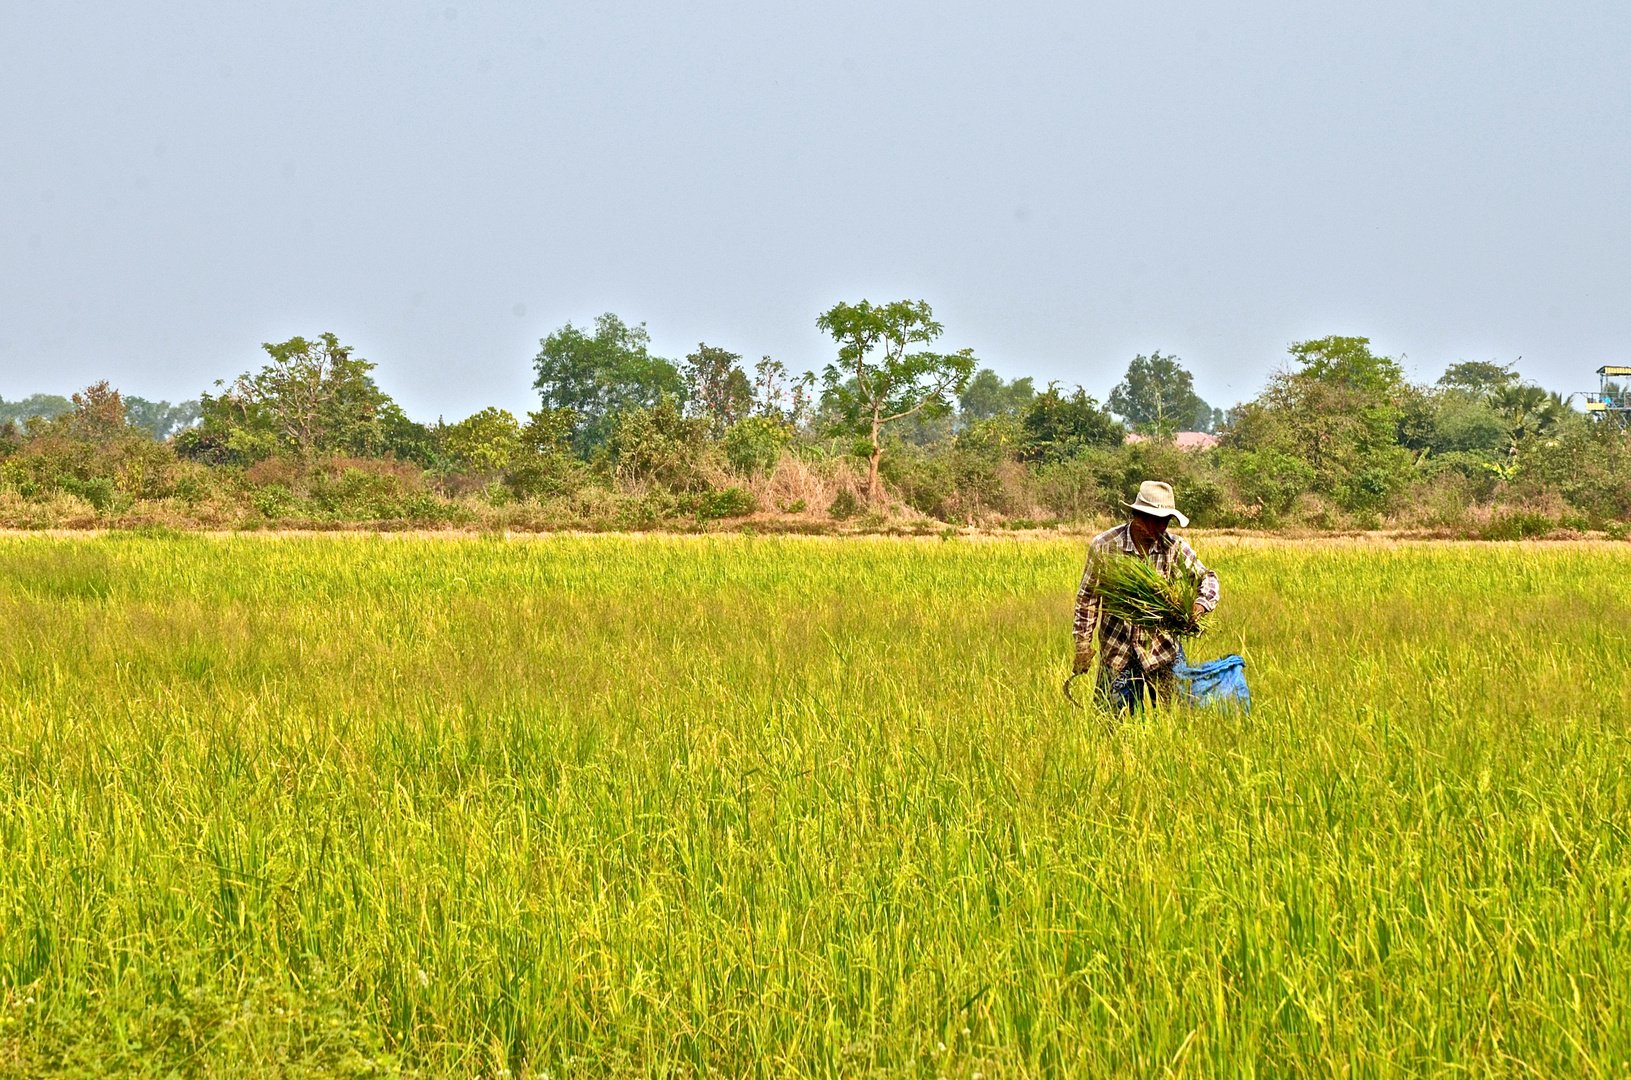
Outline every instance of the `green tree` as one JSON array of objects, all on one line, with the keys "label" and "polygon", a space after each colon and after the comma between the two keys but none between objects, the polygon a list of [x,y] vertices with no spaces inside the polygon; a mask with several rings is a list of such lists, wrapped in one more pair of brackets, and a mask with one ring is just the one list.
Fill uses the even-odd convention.
[{"label": "green tree", "polygon": [[1569,412],[1568,407],[1560,395],[1548,392],[1536,385],[1519,383],[1500,387],[1488,395],[1489,404],[1501,419],[1508,458],[1514,460],[1529,440],[1550,435]]},{"label": "green tree", "polygon": [[101,512],[111,509],[128,497],[142,498],[167,494],[176,457],[170,448],[154,441],[146,430],[129,423],[124,397],[104,380],[72,395],[69,410],[30,424],[26,438],[6,439],[11,444],[0,477],[28,496],[64,490],[86,499]]},{"label": "green tree", "polygon": [[1045,392],[1035,397],[1022,420],[1022,440],[1019,452],[1021,460],[1040,462],[1055,462],[1075,457],[1091,447],[1108,448],[1121,445],[1125,438],[1125,428],[1078,385],[1074,394],[1066,395],[1056,383],[1050,383]]},{"label": "green tree", "polygon": [[506,410],[489,407],[441,431],[441,444],[454,463],[468,472],[479,475],[492,475],[506,470],[522,449],[521,428],[515,417]]},{"label": "green tree", "polygon": [[1631,436],[1619,425],[1588,421],[1578,413],[1568,412],[1544,440],[1530,440],[1523,457],[1524,483],[1537,489],[1557,491],[1571,505],[1597,525],[1612,521],[1631,523]]},{"label": "green tree", "polygon": [[125,396],[124,401],[127,418],[131,424],[147,431],[156,440],[161,441],[177,431],[189,426],[200,417],[200,402],[188,401],[173,406],[167,401],[151,401],[135,396]]},{"label": "green tree", "polygon": [[1242,451],[1273,452],[1258,459],[1257,475],[1280,477],[1282,495],[1294,485],[1296,472],[1281,468],[1286,454],[1308,465],[1312,487],[1349,511],[1377,513],[1410,481],[1412,456],[1399,439],[1418,439],[1427,434],[1419,412],[1406,408],[1409,392],[1396,361],[1372,354],[1366,338],[1331,337],[1293,344],[1288,351],[1301,370],[1278,372],[1258,397],[1233,412],[1226,441],[1226,457]]},{"label": "green tree", "polygon": [[184,453],[209,460],[256,460],[284,451],[306,459],[317,453],[344,453],[367,457],[381,452],[384,433],[383,418],[392,403],[369,375],[376,365],[355,355],[330,332],[312,341],[298,336],[281,343],[262,343],[270,361],[258,373],[241,375],[219,396],[204,394],[200,398],[201,426],[186,432],[177,447]]},{"label": "green tree", "polygon": [[424,468],[431,468],[438,463],[437,439],[429,427],[408,417],[394,401],[387,399],[381,404],[378,415],[380,438],[380,452],[400,460],[412,462]]},{"label": "green tree", "polygon": [[11,421],[26,421],[36,418],[47,420],[71,410],[74,406],[69,399],[60,395],[37,393],[17,401],[8,402],[0,397],[0,422]]},{"label": "green tree", "polygon": [[534,384],[546,409],[572,409],[580,424],[574,434],[574,446],[581,456],[588,457],[593,449],[608,442],[617,425],[618,415],[627,409],[655,406],[663,394],[682,395],[683,386],[680,374],[671,361],[649,354],[649,336],[643,324],[631,327],[614,314],[607,313],[597,317],[591,334],[568,323],[543,340],[534,362],[537,377]]},{"label": "green tree", "polygon": [[112,387],[106,380],[102,380],[72,395],[72,410],[55,418],[55,426],[69,437],[88,443],[103,444],[132,434],[132,428],[127,417],[125,402],[120,392]]},{"label": "green tree", "polygon": [[985,368],[976,373],[959,397],[959,414],[964,423],[978,422],[1006,415],[1016,416],[1025,412],[1036,395],[1032,377],[1023,377],[1005,383],[992,369]]},{"label": "green tree", "polygon": [[699,343],[696,352],[687,355],[681,371],[688,408],[691,414],[708,418],[715,435],[749,415],[754,407],[754,389],[740,365],[742,356],[721,348]]},{"label": "green tree", "polygon": [[742,418],[725,431],[719,442],[731,467],[739,474],[749,477],[771,474],[793,434],[789,426],[773,417],[757,415]]},{"label": "green tree", "polygon": [[1299,456],[1274,449],[1228,451],[1223,458],[1224,468],[1243,502],[1257,508],[1257,520],[1263,525],[1271,525],[1292,508],[1298,497],[1308,490],[1315,478],[1312,468]]},{"label": "green tree", "polygon": [[572,455],[570,441],[578,420],[570,409],[544,409],[530,413],[526,424],[520,430],[520,449],[512,458],[504,474],[504,482],[517,498],[561,496],[572,493],[582,484],[581,466]]},{"label": "green tree", "polygon": [[1300,366],[1300,374],[1306,378],[1343,390],[1365,395],[1386,395],[1398,389],[1404,382],[1402,369],[1392,358],[1374,355],[1370,348],[1370,338],[1331,336],[1325,338],[1293,343],[1287,351]]},{"label": "green tree", "polygon": [[1315,488],[1328,494],[1348,509],[1373,508],[1373,482],[1361,492],[1353,483],[1359,475],[1381,468],[1397,479],[1393,487],[1399,486],[1400,468],[1408,462],[1408,452],[1395,444],[1398,412],[1387,400],[1299,374],[1276,376],[1256,403],[1275,420],[1282,438],[1274,441],[1288,452],[1298,455],[1312,470]]},{"label": "green tree", "polygon": [[1492,362],[1464,361],[1449,365],[1435,385],[1447,391],[1462,391],[1478,397],[1506,387],[1518,381],[1518,377],[1509,365],[1499,365]]},{"label": "green tree", "polygon": [[837,419],[837,428],[863,434],[868,440],[868,497],[874,504],[882,500],[878,468],[883,454],[882,434],[886,425],[917,414],[942,415],[951,410],[950,397],[964,390],[977,362],[968,348],[952,354],[935,353],[919,347],[933,344],[944,332],[926,301],[899,301],[876,306],[863,299],[857,304],[839,303],[818,317],[817,327],[830,334],[839,347],[839,359],[823,371],[823,404]]},{"label": "green tree", "polygon": [[709,422],[706,418],[685,416],[676,395],[664,394],[654,406],[632,408],[621,415],[609,445],[619,473],[629,478],[654,484],[673,492],[706,491],[709,485],[701,466],[706,459]]},{"label": "green tree", "polygon": [[1434,454],[1452,453],[1495,454],[1504,452],[1507,447],[1507,432],[1501,415],[1494,410],[1483,396],[1474,397],[1464,393],[1453,392],[1440,395],[1437,403],[1432,450]]},{"label": "green tree", "polygon": [[1395,442],[1416,454],[1418,463],[1430,453],[1438,437],[1437,424],[1441,410],[1438,396],[1423,386],[1403,385],[1395,399],[1396,415]]},{"label": "green tree", "polygon": [[754,415],[775,420],[791,429],[801,428],[810,421],[815,374],[807,371],[795,379],[783,363],[764,355],[755,366],[754,392]]},{"label": "green tree", "polygon": [[1107,402],[1109,409],[1138,431],[1154,434],[1170,434],[1179,430],[1213,431],[1220,418],[1219,414],[1194,392],[1192,374],[1181,366],[1180,358],[1155,351],[1149,356],[1137,355],[1130,364],[1123,381],[1113,388]]}]

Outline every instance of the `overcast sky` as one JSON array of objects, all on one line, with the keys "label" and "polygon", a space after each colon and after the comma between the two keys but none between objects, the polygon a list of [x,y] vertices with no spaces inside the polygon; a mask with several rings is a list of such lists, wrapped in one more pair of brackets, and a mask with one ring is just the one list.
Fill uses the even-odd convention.
[{"label": "overcast sky", "polygon": [[1136,352],[1178,353],[1213,405],[1249,398],[1295,339],[1363,334],[1429,381],[1455,359],[1507,360],[1554,390],[1587,390],[1600,363],[1625,362],[1631,279],[1631,11],[1627,3],[946,3],[301,2],[58,2],[6,6],[0,51],[0,396],[67,391],[104,377],[131,394],[180,401],[259,363],[258,343],[331,330],[377,364],[376,379],[418,419],[457,418],[486,405],[536,408],[531,361],[543,334],[608,310],[648,326],[658,353],[677,358],[701,341],[814,369],[831,356],[814,317],[837,300],[926,298],[946,327],[946,348],[970,347],[1001,374],[1077,383],[1103,398]]}]

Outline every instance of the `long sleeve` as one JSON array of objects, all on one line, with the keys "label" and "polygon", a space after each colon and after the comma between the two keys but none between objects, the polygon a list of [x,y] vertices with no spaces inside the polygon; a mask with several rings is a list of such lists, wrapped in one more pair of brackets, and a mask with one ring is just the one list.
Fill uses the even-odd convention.
[{"label": "long sleeve", "polygon": [[1090,557],[1084,569],[1076,598],[1073,631],[1078,670],[1082,669],[1082,661],[1091,657],[1094,636],[1099,618],[1101,602],[1096,589],[1095,576],[1093,572],[1094,560]]},{"label": "long sleeve", "polygon": [[1187,566],[1202,576],[1202,580],[1197,599],[1202,608],[1207,612],[1215,610],[1220,598],[1219,580],[1217,574],[1202,563],[1192,548],[1185,541],[1179,541],[1179,552]]}]

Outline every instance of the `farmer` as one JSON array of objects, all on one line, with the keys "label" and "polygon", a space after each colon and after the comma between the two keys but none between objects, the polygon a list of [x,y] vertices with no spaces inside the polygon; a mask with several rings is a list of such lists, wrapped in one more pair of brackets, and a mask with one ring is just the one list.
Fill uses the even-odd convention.
[{"label": "farmer", "polygon": [[1172,518],[1187,527],[1188,518],[1176,509],[1172,486],[1162,481],[1144,481],[1134,502],[1125,505],[1130,511],[1128,522],[1095,536],[1077,596],[1074,623],[1075,652],[1074,671],[1079,674],[1093,668],[1095,630],[1098,634],[1099,688],[1113,707],[1123,710],[1140,710],[1147,694],[1157,701],[1170,700],[1177,686],[1172,666],[1183,659],[1182,646],[1176,637],[1101,614],[1101,604],[1094,575],[1096,559],[1114,553],[1148,559],[1168,579],[1180,560],[1203,577],[1194,609],[1196,615],[1214,610],[1219,598],[1218,576],[1202,564],[1191,547],[1182,539],[1167,533]]}]

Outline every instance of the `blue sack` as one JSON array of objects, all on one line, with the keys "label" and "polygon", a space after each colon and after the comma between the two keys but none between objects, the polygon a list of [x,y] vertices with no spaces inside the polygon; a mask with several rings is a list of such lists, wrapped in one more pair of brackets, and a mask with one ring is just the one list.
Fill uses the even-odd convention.
[{"label": "blue sack", "polygon": [[1172,671],[1186,686],[1190,702],[1197,706],[1217,706],[1236,707],[1245,712],[1250,712],[1250,696],[1244,673],[1245,661],[1240,655],[1230,655],[1192,667],[1181,658]]}]

